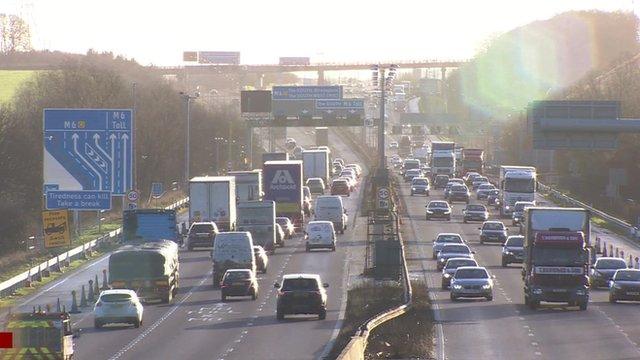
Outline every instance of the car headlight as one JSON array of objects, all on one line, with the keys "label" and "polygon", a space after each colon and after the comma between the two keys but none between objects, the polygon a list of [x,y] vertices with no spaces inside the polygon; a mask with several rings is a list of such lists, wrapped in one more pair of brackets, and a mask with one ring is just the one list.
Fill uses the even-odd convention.
[{"label": "car headlight", "polygon": [[429,210],[427,210],[426,213],[429,214],[433,214],[433,211]]},{"label": "car headlight", "polygon": [[504,254],[507,255],[513,255],[513,253],[512,252],[507,250],[508,251],[504,251]]},{"label": "car headlight", "polygon": [[542,294],[543,290],[542,292],[542,289],[538,288],[533,288],[532,290],[533,294],[538,295]]},{"label": "car headlight", "polygon": [[449,278],[452,276],[448,273],[444,273],[444,278]]},{"label": "car headlight", "polygon": [[482,289],[490,289],[491,287],[491,285],[489,284],[484,284],[482,287]]},{"label": "car headlight", "polygon": [[414,187],[410,188],[414,191],[418,189]]},{"label": "car headlight", "polygon": [[613,283],[613,288],[617,289],[619,290],[623,288],[618,284],[616,283]]},{"label": "car headlight", "polygon": [[452,287],[453,289],[458,290],[462,289],[462,286],[457,284],[454,284]]},{"label": "car headlight", "polygon": [[448,209],[449,210],[445,210],[444,213],[444,214],[448,214],[452,211]]}]

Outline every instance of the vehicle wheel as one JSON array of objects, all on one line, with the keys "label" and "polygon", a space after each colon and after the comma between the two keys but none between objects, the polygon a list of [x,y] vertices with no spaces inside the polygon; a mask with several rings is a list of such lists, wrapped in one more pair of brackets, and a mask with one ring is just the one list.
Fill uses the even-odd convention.
[{"label": "vehicle wheel", "polygon": [[429,221],[430,220],[429,216],[426,216],[426,221]]},{"label": "vehicle wheel", "polygon": [[305,249],[306,252],[310,252],[310,250],[309,246],[306,246]]},{"label": "vehicle wheel", "polygon": [[502,267],[507,267],[508,263],[509,262],[506,262],[503,258],[502,263]]},{"label": "vehicle wheel", "polygon": [[457,302],[457,297],[455,295],[451,294],[450,296],[450,300],[455,302],[456,300]]},{"label": "vehicle wheel", "polygon": [[524,298],[524,304],[525,306],[529,306],[530,303],[529,298],[529,297],[525,295]]},{"label": "vehicle wheel", "polygon": [[451,216],[447,217],[447,221],[451,221],[451,217],[449,217]]},{"label": "vehicle wheel", "polygon": [[612,303],[616,303],[617,301],[617,300],[614,296],[610,295],[609,296],[609,302]]},{"label": "vehicle wheel", "polygon": [[411,196],[414,196],[414,192],[411,192]]},{"label": "vehicle wheel", "polygon": [[262,269],[262,273],[265,274],[267,273],[267,267],[266,266]]},{"label": "vehicle wheel", "polygon": [[326,318],[326,309],[322,309],[318,315],[319,320],[325,320]]},{"label": "vehicle wheel", "polygon": [[345,230],[343,229],[341,229],[340,234],[344,234],[345,232]]},{"label": "vehicle wheel", "polygon": [[432,255],[432,259],[435,260],[437,259],[437,254],[433,253]]},{"label": "vehicle wheel", "polygon": [[252,301],[253,300],[255,301],[256,300],[258,295],[256,290],[253,290],[251,294]]},{"label": "vehicle wheel", "polygon": [[221,300],[222,302],[226,302],[227,298],[227,296],[223,294],[222,296],[221,294]]},{"label": "vehicle wheel", "polygon": [[486,299],[488,301],[493,301],[493,295],[489,296],[487,296]]},{"label": "vehicle wheel", "polygon": [[465,223],[467,223],[467,219],[463,219],[463,223],[467,224]]},{"label": "vehicle wheel", "polygon": [[427,197],[430,196],[429,191],[427,191],[426,194]]},{"label": "vehicle wheel", "polygon": [[141,324],[141,321],[137,319],[136,318],[133,322],[134,329],[135,328],[139,328]]},{"label": "vehicle wheel", "polygon": [[533,310],[537,309],[537,308],[539,305],[539,301],[534,300],[530,300],[529,303],[529,308]]},{"label": "vehicle wheel", "polygon": [[331,250],[331,251],[335,252],[336,250],[336,246],[337,245],[333,244]]},{"label": "vehicle wheel", "polygon": [[586,302],[580,302],[579,304],[579,308],[582,312],[583,311],[587,310],[588,304],[588,302],[584,301]]},{"label": "vehicle wheel", "polygon": [[441,283],[441,289],[443,289],[443,290],[447,289],[447,285],[443,280]]},{"label": "vehicle wheel", "polygon": [[278,310],[276,316],[277,320],[282,321],[280,320],[284,320],[284,315],[285,317],[284,313]]},{"label": "vehicle wheel", "polygon": [[480,240],[480,244],[484,244],[484,240],[481,236]]},{"label": "vehicle wheel", "polygon": [[171,291],[169,291],[168,294],[164,295],[162,299],[162,302],[167,303],[167,304],[172,302],[173,298],[173,292]]},{"label": "vehicle wheel", "polygon": [[193,251],[194,247],[193,249],[193,246],[189,245],[187,246],[188,250],[189,251]]},{"label": "vehicle wheel", "polygon": [[103,325],[101,321],[97,320],[94,320],[94,327],[97,329],[101,329]]}]

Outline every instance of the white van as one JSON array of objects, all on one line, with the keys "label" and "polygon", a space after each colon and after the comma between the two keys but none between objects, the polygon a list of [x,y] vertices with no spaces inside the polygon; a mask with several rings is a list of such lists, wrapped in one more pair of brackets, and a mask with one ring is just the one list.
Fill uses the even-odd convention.
[{"label": "white van", "polygon": [[231,269],[251,269],[255,274],[256,268],[256,263],[253,248],[253,242],[251,232],[222,232],[216,235],[216,238],[212,252],[213,272],[213,282],[214,288],[217,288],[226,270]]},{"label": "white van", "polygon": [[310,252],[311,249],[322,248],[331,249],[331,251],[336,251],[336,235],[333,222],[329,221],[310,221],[307,226],[305,232],[306,248],[306,252]]},{"label": "white van", "polygon": [[318,196],[315,201],[315,206],[314,210],[315,216],[314,220],[319,221],[329,221],[333,222],[335,230],[343,234],[347,227],[348,219],[346,209],[344,208],[341,196],[333,195],[327,195],[323,196]]}]

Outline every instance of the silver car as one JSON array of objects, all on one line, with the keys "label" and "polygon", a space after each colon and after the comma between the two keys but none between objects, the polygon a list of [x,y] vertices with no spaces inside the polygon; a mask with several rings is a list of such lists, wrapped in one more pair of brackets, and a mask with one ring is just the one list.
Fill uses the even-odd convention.
[{"label": "silver car", "polygon": [[626,269],[627,265],[624,259],[612,257],[602,257],[597,259],[591,269],[590,280],[591,287],[596,288],[602,286],[607,286],[609,282],[617,270],[622,269]]},{"label": "silver car", "polygon": [[488,272],[484,267],[472,266],[457,267],[451,282],[450,299],[455,302],[458,298],[465,297],[484,297],[488,301],[493,301],[493,282],[494,276],[490,276]]},{"label": "silver car", "polygon": [[450,285],[451,279],[458,268],[464,266],[478,266],[478,262],[474,259],[464,258],[450,258],[446,263],[442,271],[442,276],[441,285],[442,289],[447,289]]},{"label": "silver car", "polygon": [[441,233],[433,240],[432,251],[432,258],[436,260],[438,252],[447,244],[464,244],[464,241],[460,235],[456,233]]},{"label": "silver car", "polygon": [[474,252],[470,250],[469,246],[462,244],[445,244],[442,248],[437,255],[437,270],[440,271],[443,269],[445,264],[448,259],[456,257],[467,258],[474,258]]},{"label": "silver car", "polygon": [[478,221],[484,221],[488,220],[489,216],[488,210],[484,205],[478,204],[469,204],[463,211],[463,222],[466,223],[469,221],[477,220]]}]

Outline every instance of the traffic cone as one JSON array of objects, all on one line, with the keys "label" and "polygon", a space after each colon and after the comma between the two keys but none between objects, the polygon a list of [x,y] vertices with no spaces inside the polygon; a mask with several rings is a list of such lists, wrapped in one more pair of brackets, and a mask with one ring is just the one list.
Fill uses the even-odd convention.
[{"label": "traffic cone", "polygon": [[94,292],[95,296],[98,296],[100,292],[100,289],[98,281],[98,276],[96,273],[94,283]]},{"label": "traffic cone", "polygon": [[107,270],[105,269],[103,269],[103,284],[101,289],[104,290],[108,290],[109,288],[107,276]]},{"label": "traffic cone", "polygon": [[61,311],[62,313],[60,298],[57,298],[56,308],[56,312],[60,313]]},{"label": "traffic cone", "polygon": [[93,280],[89,280],[88,295],[88,302],[93,303],[95,302],[95,295],[94,291]]},{"label": "traffic cone", "polygon": [[76,296],[76,291],[74,290],[72,290],[72,302],[71,309],[70,313],[75,314],[76,314],[81,312],[78,307]]},{"label": "traffic cone", "polygon": [[87,307],[87,299],[85,289],[85,285],[82,285],[81,290],[81,294],[80,307],[82,308]]}]

